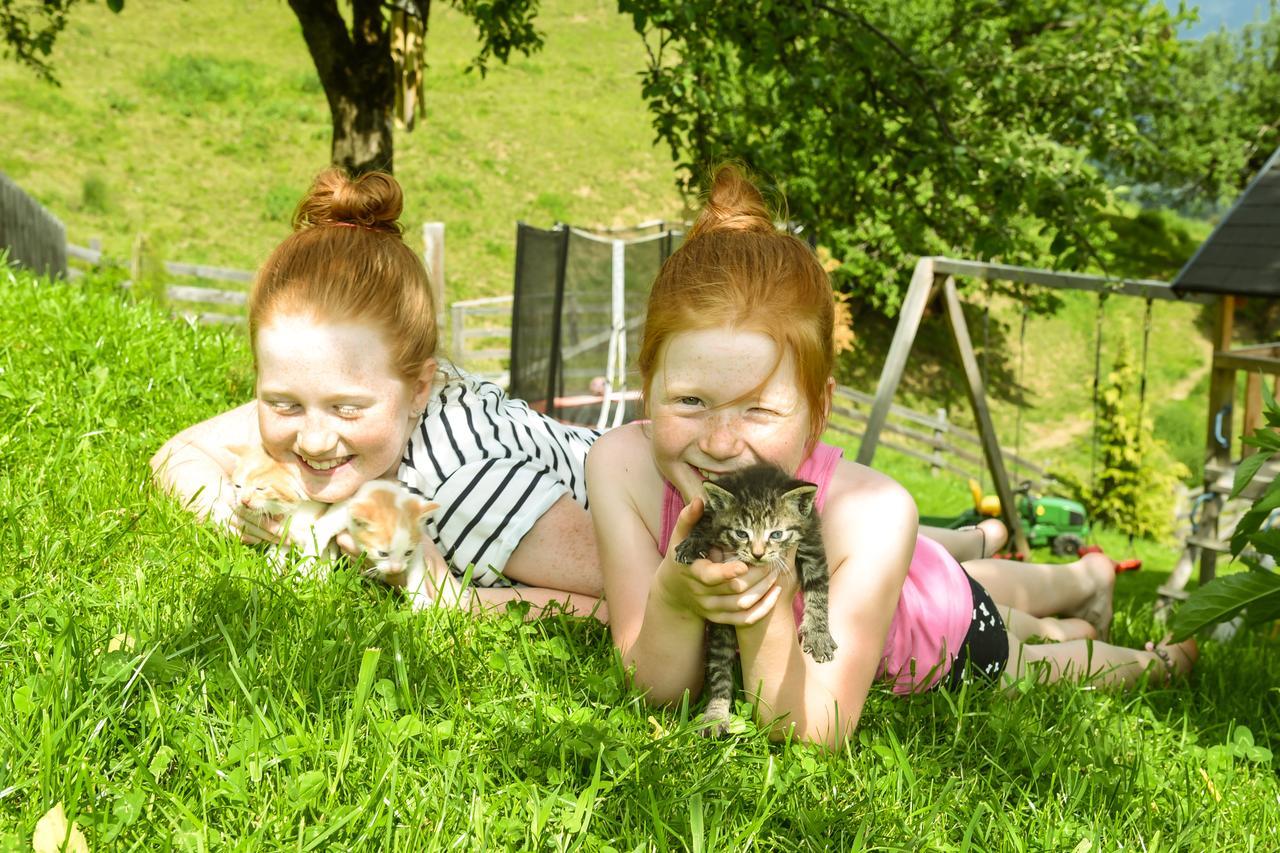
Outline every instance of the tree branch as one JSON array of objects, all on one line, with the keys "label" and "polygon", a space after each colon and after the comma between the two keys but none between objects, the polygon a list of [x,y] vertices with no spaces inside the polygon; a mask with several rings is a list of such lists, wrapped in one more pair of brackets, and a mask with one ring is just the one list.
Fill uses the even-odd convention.
[{"label": "tree branch", "polygon": [[861,15],[846,9],[841,9],[820,2],[814,4],[814,8],[823,10],[833,15],[854,22],[884,43],[904,61],[918,85],[919,90],[945,137],[953,144],[960,144],[938,106],[928,83],[918,63],[913,56],[890,36]]}]

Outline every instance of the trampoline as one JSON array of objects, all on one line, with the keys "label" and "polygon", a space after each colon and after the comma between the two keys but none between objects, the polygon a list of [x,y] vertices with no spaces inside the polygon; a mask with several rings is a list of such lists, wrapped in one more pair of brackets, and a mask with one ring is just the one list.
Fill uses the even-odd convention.
[{"label": "trampoline", "polygon": [[528,402],[531,407],[563,421],[607,430],[640,416],[640,390],[636,365],[649,290],[661,266],[683,240],[683,231],[657,220],[621,230],[592,230],[559,224],[548,230],[518,223],[512,320],[509,393]]}]

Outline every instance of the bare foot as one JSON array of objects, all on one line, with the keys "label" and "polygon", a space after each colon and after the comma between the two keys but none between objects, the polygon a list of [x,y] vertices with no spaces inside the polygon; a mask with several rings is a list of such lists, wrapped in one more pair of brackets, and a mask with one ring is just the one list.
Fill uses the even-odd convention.
[{"label": "bare foot", "polygon": [[1115,580],[1115,563],[1103,553],[1089,553],[1077,562],[1078,571],[1085,573],[1085,578],[1092,592],[1072,615],[1088,621],[1097,631],[1098,638],[1104,641],[1108,640],[1113,613],[1113,595]]},{"label": "bare foot", "polygon": [[1190,673],[1195,663],[1198,659],[1198,648],[1194,637],[1190,637],[1179,643],[1171,643],[1168,636],[1158,642],[1148,641],[1145,645],[1146,650],[1153,653],[1160,662],[1164,670],[1166,683],[1176,676],[1184,676]]}]

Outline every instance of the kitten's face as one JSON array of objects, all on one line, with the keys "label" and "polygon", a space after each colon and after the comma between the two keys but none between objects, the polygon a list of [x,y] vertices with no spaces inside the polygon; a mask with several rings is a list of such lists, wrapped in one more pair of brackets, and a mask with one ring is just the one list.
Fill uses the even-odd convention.
[{"label": "kitten's face", "polygon": [[306,497],[296,476],[283,465],[274,459],[260,446],[234,449],[240,459],[232,474],[232,484],[237,502],[248,510],[263,515],[278,515],[291,513]]},{"label": "kitten's face", "polygon": [[350,531],[356,543],[367,557],[368,563],[365,573],[390,582],[403,575],[406,569],[420,556],[425,536],[423,525],[429,514],[438,508],[438,504],[421,499],[392,484],[375,481],[362,487],[349,504]]},{"label": "kitten's face", "polygon": [[726,558],[740,560],[747,563],[772,564],[785,569],[788,565],[787,554],[796,545],[809,520],[816,487],[806,486],[789,491],[780,496],[772,495],[766,499],[753,495],[742,498],[712,483],[705,483],[707,508],[713,515],[713,540],[724,549]]}]

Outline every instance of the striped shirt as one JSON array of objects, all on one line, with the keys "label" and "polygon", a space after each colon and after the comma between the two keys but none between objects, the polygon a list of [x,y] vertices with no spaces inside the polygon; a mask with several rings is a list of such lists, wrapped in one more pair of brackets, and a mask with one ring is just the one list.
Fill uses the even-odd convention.
[{"label": "striped shirt", "polygon": [[531,410],[524,401],[509,398],[500,387],[449,367],[449,379],[435,391],[406,448],[397,477],[411,491],[441,504],[425,527],[454,572],[459,575],[473,565],[472,582],[480,586],[506,585],[501,573],[514,549],[536,521],[565,494],[586,508],[585,458],[599,433],[588,428],[569,426]]}]

